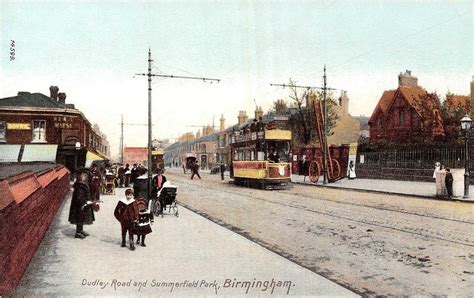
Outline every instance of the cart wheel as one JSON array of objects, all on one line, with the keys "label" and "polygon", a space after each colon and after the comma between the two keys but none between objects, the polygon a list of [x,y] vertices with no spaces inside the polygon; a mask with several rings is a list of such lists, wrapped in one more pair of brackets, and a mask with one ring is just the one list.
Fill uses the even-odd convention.
[{"label": "cart wheel", "polygon": [[341,177],[341,168],[339,162],[337,160],[333,159],[332,162],[332,174],[331,172],[332,177],[330,178],[334,179],[337,179]]},{"label": "cart wheel", "polygon": [[320,166],[317,161],[313,160],[314,161],[311,161],[308,171],[309,177],[311,182],[316,183],[318,180],[320,176],[320,170],[321,170]]}]

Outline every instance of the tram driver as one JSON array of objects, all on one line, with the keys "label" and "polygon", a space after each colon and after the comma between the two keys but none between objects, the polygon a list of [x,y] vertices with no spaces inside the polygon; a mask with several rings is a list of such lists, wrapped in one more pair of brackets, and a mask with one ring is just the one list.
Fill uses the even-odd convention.
[{"label": "tram driver", "polygon": [[268,161],[272,163],[279,163],[279,159],[280,159],[278,154],[276,150],[274,149],[273,149],[269,152],[271,152],[268,157]]}]

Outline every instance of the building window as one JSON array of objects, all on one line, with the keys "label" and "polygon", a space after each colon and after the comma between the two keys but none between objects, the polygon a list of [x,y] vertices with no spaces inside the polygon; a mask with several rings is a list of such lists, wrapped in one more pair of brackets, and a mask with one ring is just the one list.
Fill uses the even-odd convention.
[{"label": "building window", "polygon": [[33,135],[32,142],[46,142],[46,121],[44,120],[34,120],[33,123],[33,129],[32,133]]},{"label": "building window", "polygon": [[0,121],[0,142],[6,142],[6,122],[4,121]]},{"label": "building window", "polygon": [[383,122],[382,118],[378,118],[377,120],[377,124],[379,128],[382,128]]},{"label": "building window", "polygon": [[399,110],[399,125],[403,125],[404,121],[404,110]]}]

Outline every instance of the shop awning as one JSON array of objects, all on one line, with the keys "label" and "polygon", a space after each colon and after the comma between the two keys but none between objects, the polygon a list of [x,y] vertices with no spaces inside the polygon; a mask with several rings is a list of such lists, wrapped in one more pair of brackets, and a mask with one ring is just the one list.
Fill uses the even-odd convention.
[{"label": "shop awning", "polygon": [[21,145],[6,144],[2,144],[1,146],[0,144],[0,162],[18,162],[18,158],[21,146]]},{"label": "shop awning", "polygon": [[87,168],[91,167],[92,163],[95,161],[99,161],[106,160],[106,158],[104,158],[96,153],[89,151],[88,151],[86,155],[86,160],[85,167]]},{"label": "shop awning", "polygon": [[21,161],[24,162],[42,161],[43,162],[56,162],[57,149],[58,145],[42,144],[28,144],[25,145]]}]

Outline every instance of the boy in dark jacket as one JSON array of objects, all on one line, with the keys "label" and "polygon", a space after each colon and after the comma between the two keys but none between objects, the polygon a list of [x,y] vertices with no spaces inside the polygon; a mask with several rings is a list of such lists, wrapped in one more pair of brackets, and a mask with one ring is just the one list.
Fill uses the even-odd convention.
[{"label": "boy in dark jacket", "polygon": [[126,247],[125,239],[127,231],[128,231],[129,236],[130,250],[135,250],[134,242],[133,237],[133,233],[134,226],[138,219],[139,212],[137,203],[133,197],[133,190],[129,188],[125,193],[125,198],[120,199],[114,211],[114,215],[121,225],[122,237],[122,242],[121,246]]}]

